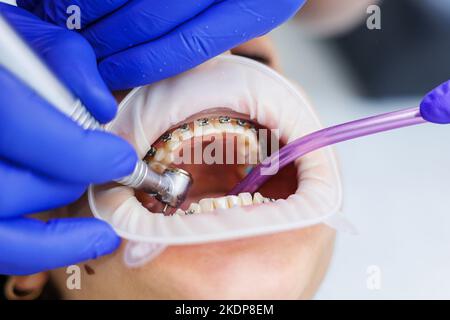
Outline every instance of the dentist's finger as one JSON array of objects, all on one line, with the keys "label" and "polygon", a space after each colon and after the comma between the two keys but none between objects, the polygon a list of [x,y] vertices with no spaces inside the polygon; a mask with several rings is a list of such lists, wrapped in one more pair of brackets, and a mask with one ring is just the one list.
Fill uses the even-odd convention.
[{"label": "dentist's finger", "polygon": [[450,123],[450,80],[440,85],[436,88],[427,94],[423,99],[420,105],[420,111],[423,118],[428,121],[435,123],[442,124],[446,124]]},{"label": "dentist's finger", "polygon": [[117,109],[117,103],[98,72],[97,63],[94,51],[87,41],[80,35],[43,21],[26,11],[16,7],[0,3],[0,14],[7,18],[10,23],[42,59],[61,81],[73,92],[75,96],[81,99],[83,103],[97,120],[103,123],[112,120],[116,113]]},{"label": "dentist's finger", "polygon": [[194,17],[215,2],[215,0],[167,0],[163,1],[159,0],[136,0],[127,4],[118,11],[99,21],[93,25],[85,29],[82,33],[94,48],[98,58],[102,58],[144,42],[148,42],[165,34],[186,21]]},{"label": "dentist's finger", "polygon": [[281,0],[276,2],[256,0],[225,0],[214,5],[194,18],[183,24],[167,34],[155,40],[124,51],[111,56],[102,61],[99,66],[100,72],[108,85],[112,89],[125,89],[157,81],[177,74],[192,68],[225,51],[251,39],[262,35],[273,29],[295,14],[298,9],[302,6],[305,0]]},{"label": "dentist's finger", "polygon": [[29,11],[33,11],[41,2],[41,0],[16,0],[17,7],[18,6]]},{"label": "dentist's finger", "polygon": [[21,166],[48,176],[52,178],[81,184],[105,182],[126,176],[132,172],[137,161],[137,157],[134,150],[128,143],[116,136],[105,132],[83,130],[70,119],[58,111],[30,89],[4,69],[0,68],[0,120],[0,157]]},{"label": "dentist's finger", "polygon": [[19,167],[0,159],[0,188],[2,191],[0,194],[0,219],[16,217],[31,213],[40,212],[64,206],[77,200],[84,192],[87,186],[82,184],[74,184],[56,180],[36,173],[27,169]]},{"label": "dentist's finger", "polygon": [[60,26],[66,26],[68,18],[73,14],[79,14],[80,16],[82,28],[102,17],[116,10],[129,1],[130,0],[48,0],[17,0],[17,5],[35,14],[46,21],[54,23]]},{"label": "dentist's finger", "polygon": [[109,254],[116,250],[120,243],[120,239],[107,223],[92,218],[78,219],[66,219],[52,220],[46,223],[37,220],[21,218],[22,219],[0,220],[0,274],[15,275],[25,275],[66,266],[96,258],[100,256]]}]

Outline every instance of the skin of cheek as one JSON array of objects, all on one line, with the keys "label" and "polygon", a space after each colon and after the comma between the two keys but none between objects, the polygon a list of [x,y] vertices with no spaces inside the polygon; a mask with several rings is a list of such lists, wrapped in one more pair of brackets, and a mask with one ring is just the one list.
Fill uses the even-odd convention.
[{"label": "skin of cheek", "polygon": [[382,2],[379,0],[336,0],[332,1],[326,0],[315,0],[313,1],[308,1],[302,9],[297,13],[298,21],[304,29],[306,28],[310,31],[321,36],[333,36],[345,33],[362,23],[368,16],[366,10],[371,5],[378,5]]},{"label": "skin of cheek", "polygon": [[170,247],[152,262],[140,268],[130,269],[122,263],[124,245],[112,255],[95,260],[86,263],[95,270],[95,275],[87,275],[82,264],[81,290],[68,290],[65,285],[67,277],[64,269],[51,271],[51,279],[61,293],[64,299],[308,299],[313,297],[326,272],[333,252],[335,231],[323,224],[307,228],[271,235],[231,241],[199,245]]},{"label": "skin of cheek", "polygon": [[237,55],[255,59],[260,62],[265,64],[272,68],[281,73],[282,72],[281,67],[280,60],[276,49],[274,44],[272,40],[269,36],[264,36],[262,37],[253,39],[231,50],[231,53]]}]

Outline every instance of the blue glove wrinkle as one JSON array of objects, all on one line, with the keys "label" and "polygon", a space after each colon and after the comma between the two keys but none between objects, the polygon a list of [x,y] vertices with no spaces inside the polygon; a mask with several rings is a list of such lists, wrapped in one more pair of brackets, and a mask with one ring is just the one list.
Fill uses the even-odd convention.
[{"label": "blue glove wrinkle", "polygon": [[[109,88],[120,90],[148,84],[178,74],[255,37],[264,35],[294,15],[306,1],[304,0],[285,0],[273,1],[251,0],[188,0],[184,1],[170,0],[135,0],[125,4],[119,9],[103,17],[83,30],[82,33],[93,46],[97,57],[102,59],[99,69]],[[97,1],[91,3],[87,0],[78,0],[83,8],[95,8]],[[52,6],[56,0],[48,0],[48,6]],[[50,7],[46,9],[51,12]]]},{"label": "blue glove wrinkle", "polygon": [[283,0],[276,3],[253,0],[227,0],[214,5],[194,18],[176,28],[167,34],[155,40],[118,53],[107,58],[100,62],[99,68],[100,72],[110,88],[114,90],[130,88],[154,82],[183,72],[251,39],[263,35],[294,15],[304,2],[304,0]]},{"label": "blue glove wrinkle", "polygon": [[141,43],[150,41],[159,37],[169,32],[181,23],[190,19],[209,7],[215,1],[211,0],[186,0],[182,1],[176,0],[137,0],[129,3],[118,11],[105,18],[82,32],[95,49],[96,55],[100,59]]},{"label": "blue glove wrinkle", "polygon": [[72,13],[72,12],[67,13],[69,7],[74,5],[80,8],[81,27],[83,28],[93,23],[98,19],[118,9],[130,0],[107,0],[109,1],[101,0],[18,0],[17,2],[18,6],[27,10],[44,20],[55,24],[62,27],[66,27],[68,19]]},{"label": "blue glove wrinkle", "polygon": [[100,256],[112,253],[120,244],[120,239],[108,224],[99,220],[88,218],[78,218],[51,220],[47,223],[31,219],[21,219],[0,220],[0,274],[15,275],[24,275],[61,267],[96,258]]},{"label": "blue glove wrinkle", "polygon": [[26,11],[6,4],[0,4],[0,11],[53,71],[58,78],[62,80],[69,89],[80,99],[95,118],[103,124],[113,119],[117,110],[117,103],[98,72],[96,58],[92,48],[86,40],[78,34],[42,21]]},{"label": "blue glove wrinkle", "polygon": [[436,88],[426,95],[422,101],[420,105],[420,111],[423,118],[428,121],[439,124],[446,124],[450,123],[450,79]]},{"label": "blue glove wrinkle", "polygon": [[26,10],[31,11],[35,10],[35,8],[39,5],[40,1],[41,0],[17,0],[17,6],[18,6]]}]

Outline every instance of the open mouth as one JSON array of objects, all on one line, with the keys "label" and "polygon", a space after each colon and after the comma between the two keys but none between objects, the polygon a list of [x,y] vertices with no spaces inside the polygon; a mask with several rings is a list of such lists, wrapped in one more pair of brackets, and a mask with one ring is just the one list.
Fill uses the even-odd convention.
[{"label": "open mouth", "polygon": [[[258,163],[277,149],[302,136],[318,130],[321,126],[304,95],[288,81],[271,69],[248,59],[232,56],[220,56],[184,74],[149,86],[136,89],[123,100],[117,118],[107,128],[130,142],[142,158],[155,170],[161,172],[167,167],[172,166],[185,170],[193,176],[194,182],[187,199],[178,211],[174,210],[167,215],[162,214],[162,205],[152,197],[129,188],[113,184],[91,187],[89,191],[90,206],[94,215],[110,223],[119,235],[129,240],[168,244],[189,244],[240,238],[290,230],[320,223],[340,209],[342,195],[339,176],[333,153],[327,148],[307,155],[286,167],[271,173],[271,179],[254,194],[244,193],[234,196],[227,196],[228,192]],[[196,158],[197,150],[201,157]],[[218,153],[216,149],[224,150]]]},{"label": "open mouth", "polygon": [[[175,167],[185,170],[192,175],[194,182],[187,199],[178,210],[173,209],[165,212],[166,215],[190,215],[211,212],[217,209],[227,209],[246,206],[261,205],[273,202],[277,199],[285,199],[297,189],[296,169],[294,165],[285,168],[272,177],[271,181],[255,194],[243,193],[236,195],[226,195],[230,190],[239,182],[257,165],[268,156],[279,149],[283,144],[274,132],[250,119],[248,115],[238,113],[226,108],[216,108],[198,113],[172,127],[159,137],[147,153],[144,159],[153,170],[162,174],[168,167]],[[136,190],[136,197],[151,213],[158,213],[162,211],[162,204],[152,196]]]}]

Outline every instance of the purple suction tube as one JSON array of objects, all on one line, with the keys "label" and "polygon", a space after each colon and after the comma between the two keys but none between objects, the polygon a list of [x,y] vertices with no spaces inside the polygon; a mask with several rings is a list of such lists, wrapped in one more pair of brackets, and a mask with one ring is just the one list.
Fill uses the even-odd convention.
[{"label": "purple suction tube", "polygon": [[279,166],[278,171],[303,156],[315,150],[341,142],[395,129],[426,123],[428,122],[423,119],[419,107],[392,112],[357,120],[320,130],[295,140],[287,145],[264,160],[261,164],[256,167],[238,184],[233,188],[229,195],[237,195],[243,192],[255,193],[272,175],[262,173],[263,171],[270,172],[270,165],[278,162]]}]

